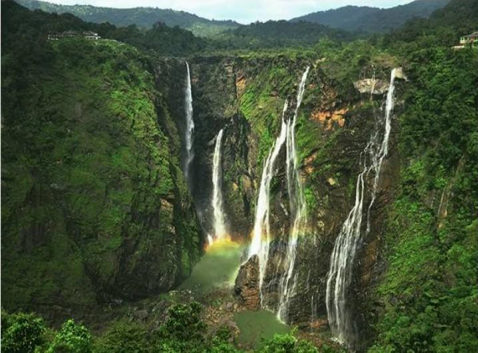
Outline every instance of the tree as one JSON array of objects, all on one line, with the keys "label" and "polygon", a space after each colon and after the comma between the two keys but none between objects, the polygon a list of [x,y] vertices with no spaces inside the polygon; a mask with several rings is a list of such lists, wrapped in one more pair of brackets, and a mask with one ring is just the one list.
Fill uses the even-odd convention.
[{"label": "tree", "polygon": [[46,331],[46,328],[43,320],[32,314],[20,313],[10,315],[2,311],[2,337],[1,342],[2,352],[9,353],[25,353],[34,352],[36,347],[42,345],[45,341],[44,335]]},{"label": "tree", "polygon": [[92,352],[92,347],[91,336],[88,330],[82,325],[79,325],[74,322],[75,321],[70,319],[63,324],[62,329],[58,332],[49,348],[48,347],[47,353],[88,353]]}]

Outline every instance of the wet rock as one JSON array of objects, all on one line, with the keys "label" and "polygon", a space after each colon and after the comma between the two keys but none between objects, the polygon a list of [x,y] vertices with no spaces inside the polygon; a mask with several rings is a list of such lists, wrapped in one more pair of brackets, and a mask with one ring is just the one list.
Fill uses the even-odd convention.
[{"label": "wet rock", "polygon": [[372,79],[368,78],[366,79],[365,79],[354,82],[354,86],[360,93],[364,94],[366,93],[376,95],[381,95],[385,94],[388,90],[389,86],[389,82],[379,79]]},{"label": "wet rock", "polygon": [[236,297],[247,309],[252,310],[256,310],[260,309],[260,301],[259,278],[259,262],[258,257],[254,254],[247,262],[241,266],[238,276],[237,276],[234,288],[234,293]]},{"label": "wet rock", "polygon": [[396,69],[395,73],[395,77],[399,79],[402,79],[408,81],[408,79],[404,72],[403,73],[403,69],[404,68],[400,67]]}]

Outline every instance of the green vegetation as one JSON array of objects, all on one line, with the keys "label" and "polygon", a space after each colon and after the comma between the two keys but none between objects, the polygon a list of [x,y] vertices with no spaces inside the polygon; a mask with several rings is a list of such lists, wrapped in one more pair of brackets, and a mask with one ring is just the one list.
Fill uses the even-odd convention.
[{"label": "green vegetation", "polygon": [[[2,5],[2,194],[2,268],[2,300],[12,306],[34,302],[48,305],[62,302],[91,306],[99,298],[130,293],[138,297],[167,290],[187,275],[199,256],[201,245],[199,225],[190,208],[191,202],[179,166],[179,157],[170,153],[170,149],[178,149],[159,124],[159,117],[167,122],[171,117],[155,86],[154,73],[148,58],[133,47],[110,40],[92,42],[81,38],[48,41],[33,27],[45,18],[40,14],[33,14],[10,2]],[[63,17],[53,24],[64,26]],[[180,251],[188,254],[182,262]]]},{"label": "green vegetation", "polygon": [[379,338],[373,352],[413,350],[422,352],[473,351],[478,350],[478,340],[475,334],[478,329],[476,301],[478,297],[476,274],[478,250],[476,212],[478,205],[476,162],[478,158],[477,138],[478,134],[476,104],[478,97],[476,90],[478,53],[470,49],[457,52],[447,49],[433,48],[414,53],[408,71],[413,84],[406,94],[406,109],[401,117],[401,152],[413,162],[402,172],[401,193],[391,210],[387,229],[388,259],[388,269],[378,290],[378,294],[385,306],[385,313],[378,323]]},{"label": "green vegetation", "polygon": [[[478,157],[478,115],[476,107],[478,96],[476,89],[478,52],[470,48],[457,51],[448,48],[463,29],[472,27],[472,17],[476,19],[477,9],[476,3],[458,0],[452,1],[448,7],[452,12],[439,11],[430,20],[422,25],[414,21],[396,34],[402,41],[394,41],[393,49],[405,56],[409,81],[405,95],[405,109],[400,116],[400,151],[407,164],[402,170],[400,189],[396,200],[391,207],[385,233],[387,268],[375,297],[384,305],[384,312],[376,326],[378,338],[371,352],[406,351],[427,352],[474,351],[478,350],[478,313],[476,302],[478,296],[476,271],[478,249],[476,212],[478,208],[478,176],[476,168]],[[426,48],[419,45],[428,42]]]},{"label": "green vegetation", "polygon": [[319,353],[318,349],[310,343],[306,341],[301,341],[292,335],[288,334],[284,335],[275,334],[273,338],[265,342],[264,347],[259,351],[262,353]]},{"label": "green vegetation", "polygon": [[246,48],[252,50],[260,50],[269,48],[298,47],[314,45],[322,38],[327,37],[336,41],[352,39],[354,36],[347,32],[330,28],[316,23],[300,22],[296,23],[283,21],[270,21],[263,23],[258,22],[229,31],[223,33],[215,37],[212,45],[220,49],[235,49]]},{"label": "green vegetation", "polygon": [[73,320],[67,320],[63,325],[61,329],[55,336],[50,346],[46,352],[49,353],[60,352],[83,353],[88,353],[92,352],[92,345],[91,336],[88,330],[84,326],[76,324]]},{"label": "green vegetation", "polygon": [[304,21],[318,23],[339,29],[351,31],[361,31],[369,33],[384,33],[400,27],[413,18],[427,18],[436,10],[445,6],[451,0],[417,0],[404,5],[394,7],[386,9],[382,9],[364,6],[347,6],[332,10],[316,12],[296,18],[290,21]]},{"label": "green vegetation", "polygon": [[142,7],[122,9],[114,8],[97,7],[89,5],[60,5],[42,1],[30,0],[17,0],[18,3],[32,10],[41,10],[47,12],[61,14],[68,13],[76,16],[87,22],[100,23],[110,23],[119,27],[126,27],[134,25],[139,28],[148,29],[157,23],[160,22],[170,27],[179,27],[190,31],[199,36],[210,36],[227,30],[236,28],[240,25],[233,21],[221,21],[209,20],[186,12],[148,7]]},{"label": "green vegetation", "polygon": [[[369,321],[373,326],[370,352],[471,352],[478,350],[477,232],[478,186],[477,49],[452,50],[460,35],[476,31],[477,1],[454,0],[427,19],[415,19],[390,34],[355,40],[345,32],[310,23],[280,21],[255,24],[220,33],[223,25],[200,22],[178,25],[214,35],[214,39],[199,38],[184,29],[151,22],[148,29],[86,23],[73,16],[31,12],[10,1],[2,2],[2,296],[7,310],[61,304],[85,307],[119,299],[133,300],[164,292],[180,284],[191,272],[200,257],[202,242],[201,232],[179,164],[180,139],[172,111],[182,104],[171,99],[176,71],[168,58],[170,73],[159,75],[155,67],[158,56],[191,57],[191,61],[220,63],[215,83],[223,84],[224,66],[238,68],[246,81],[240,92],[238,71],[224,79],[232,81],[236,90],[227,115],[241,120],[242,138],[251,131],[257,142],[246,148],[257,160],[231,167],[223,180],[237,182],[236,199],[242,199],[245,187],[236,176],[239,172],[257,175],[279,131],[284,97],[295,97],[298,81],[307,64],[311,66],[306,95],[298,115],[296,138],[305,181],[304,190],[311,219],[331,205],[333,189],[337,201],[353,197],[358,162],[351,157],[369,137],[372,118],[379,110],[381,100],[360,96],[351,84],[356,80],[374,76],[387,80],[391,67],[403,66],[409,82],[397,84],[397,108],[394,114],[393,148],[398,145],[397,187],[384,214],[382,271],[368,290]],[[234,318],[242,331],[235,341],[228,329],[213,332],[206,326],[200,305],[179,304],[172,307],[167,318],[155,324],[120,318],[106,327],[104,332],[91,334],[85,327],[69,319],[58,332],[48,327],[41,318],[25,313],[2,314],[2,348],[7,352],[236,352],[239,345],[255,347],[261,352],[316,352],[311,344],[297,339],[285,326],[271,324],[271,312],[237,313]],[[207,291],[229,279],[240,259],[239,247],[232,252],[211,251],[182,287]],[[81,38],[47,41],[46,33],[70,30],[98,32],[105,40],[92,42]],[[343,129],[337,121],[321,121],[336,111],[345,111]],[[274,178],[271,194],[281,195],[280,178]],[[205,63],[195,78],[208,75]],[[382,24],[370,21],[372,27],[385,30]],[[213,97],[203,105],[223,102]],[[205,146],[211,139],[196,140]],[[218,121],[209,119],[207,129]]]},{"label": "green vegetation", "polygon": [[[238,353],[243,351],[235,348],[232,333],[226,326],[220,328],[213,333],[208,332],[208,328],[202,319],[202,306],[195,302],[188,304],[175,304],[169,308],[167,319],[158,328],[152,328],[143,323],[123,319],[110,323],[107,329],[99,335],[93,335],[82,325],[76,323],[72,320],[67,320],[58,331],[48,328],[42,319],[31,314],[9,314],[2,311],[2,351],[9,353],[41,353],[60,352],[83,353],[97,352],[102,353],[134,353],[165,352],[178,353],[185,352],[204,353],[208,352],[221,353]],[[288,353],[313,353],[319,351],[310,343],[298,338],[282,329],[283,334],[276,334],[282,330],[274,331],[269,326],[270,338],[264,339],[257,345],[258,352],[265,353],[283,352]]]},{"label": "green vegetation", "polygon": [[11,315],[8,314],[2,310],[1,319],[1,344],[3,352],[20,353],[27,353],[35,351],[35,347],[44,345],[45,341],[46,328],[43,319],[37,317],[31,314],[20,313]]}]

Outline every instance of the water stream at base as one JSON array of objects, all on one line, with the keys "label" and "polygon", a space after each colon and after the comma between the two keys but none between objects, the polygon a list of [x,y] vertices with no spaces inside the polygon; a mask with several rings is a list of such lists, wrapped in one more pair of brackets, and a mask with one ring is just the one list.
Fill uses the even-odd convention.
[{"label": "water stream at base", "polygon": [[[326,302],[329,325],[336,340],[340,343],[350,345],[354,332],[354,327],[352,319],[347,310],[347,295],[352,279],[352,275],[355,256],[362,238],[362,222],[364,215],[364,192],[366,188],[365,179],[370,172],[374,172],[371,194],[371,200],[366,213],[366,234],[370,233],[370,210],[375,201],[378,187],[383,160],[388,155],[388,146],[391,129],[391,114],[394,104],[394,87],[396,69],[392,69],[390,83],[387,95],[385,110],[384,132],[380,133],[382,124],[378,123],[376,128],[364,150],[360,155],[362,171],[358,176],[356,184],[355,204],[343,225],[339,235],[336,240],[331,257],[331,264],[327,279]],[[383,140],[379,141],[381,135]]]}]

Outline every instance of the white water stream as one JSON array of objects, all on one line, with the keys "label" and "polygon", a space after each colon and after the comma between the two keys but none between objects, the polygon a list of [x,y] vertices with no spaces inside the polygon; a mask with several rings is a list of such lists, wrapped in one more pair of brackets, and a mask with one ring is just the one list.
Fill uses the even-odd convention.
[{"label": "white water stream", "polygon": [[[383,160],[388,155],[388,147],[391,128],[391,114],[394,104],[394,87],[396,69],[392,69],[390,84],[386,101],[384,121],[378,124],[375,132],[360,156],[362,171],[358,176],[356,184],[355,203],[347,218],[335,243],[331,258],[330,268],[327,279],[326,300],[328,319],[331,330],[337,341],[344,344],[349,344],[354,331],[352,319],[348,313],[347,296],[352,280],[353,268],[355,256],[362,238],[362,222],[364,215],[364,192],[366,188],[365,179],[370,172],[374,173],[371,191],[371,200],[366,213],[366,233],[370,232],[370,210],[375,200],[378,187]],[[384,126],[383,133],[379,130]]]},{"label": "white water stream", "polygon": [[225,222],[223,206],[222,183],[221,148],[222,141],[224,129],[221,129],[216,138],[216,140],[213,158],[213,193],[212,197],[213,219],[214,234],[211,241],[220,240],[227,236],[227,231]]},{"label": "white water stream", "polygon": [[186,61],[187,73],[187,80],[185,92],[185,104],[186,122],[185,137],[186,157],[184,161],[184,174],[187,181],[189,182],[189,177],[190,165],[194,157],[193,145],[194,139],[194,126],[195,128],[193,117],[193,103],[190,72],[189,65]]},{"label": "white water stream", "polygon": [[294,292],[297,277],[293,276],[298,238],[303,231],[306,224],[307,216],[307,210],[301,182],[299,178],[297,151],[295,137],[295,126],[297,121],[299,109],[305,92],[305,85],[310,67],[308,67],[302,76],[297,95],[297,103],[294,114],[293,119],[288,122],[287,131],[287,155],[286,159],[288,194],[289,198],[291,217],[291,227],[288,240],[287,251],[284,261],[285,275],[281,278],[279,290],[280,296],[278,314],[278,318],[285,322],[288,316],[288,309],[291,296]]},{"label": "white water stream", "polygon": [[259,256],[259,286],[261,293],[261,302],[263,298],[262,292],[269,253],[270,242],[272,241],[269,218],[270,214],[270,185],[276,171],[275,166],[276,160],[284,144],[286,144],[286,169],[288,193],[290,206],[291,225],[287,241],[287,251],[285,257],[282,261],[285,270],[279,279],[279,302],[277,313],[279,319],[286,321],[290,296],[294,293],[295,279],[293,275],[296,255],[297,240],[304,228],[306,221],[306,205],[299,176],[295,136],[295,126],[297,121],[299,109],[305,92],[305,84],[310,67],[308,67],[302,76],[297,95],[297,102],[293,118],[286,122],[285,113],[288,107],[288,101],[285,102],[282,114],[280,133],[270,151],[264,165],[258,197],[255,220],[251,245],[250,243],[248,258],[254,255]]},{"label": "white water stream", "polygon": [[252,240],[249,248],[248,259],[256,254],[259,258],[259,287],[261,291],[269,253],[269,244],[271,240],[269,217],[270,209],[269,195],[270,193],[270,184],[275,172],[274,166],[279,153],[287,138],[287,126],[284,115],[288,106],[287,99],[284,104],[281,122],[281,131],[269,153],[263,168],[262,176],[259,191]]}]

